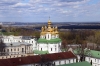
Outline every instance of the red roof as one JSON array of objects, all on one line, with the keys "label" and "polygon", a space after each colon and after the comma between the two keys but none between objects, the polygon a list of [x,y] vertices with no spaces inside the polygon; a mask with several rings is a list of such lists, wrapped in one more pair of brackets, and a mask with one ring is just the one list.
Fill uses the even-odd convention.
[{"label": "red roof", "polygon": [[64,52],[51,54],[39,55],[32,56],[22,57],[15,58],[5,59],[0,59],[0,66],[11,66],[24,65],[29,64],[40,63],[49,61],[53,61],[65,59],[76,58],[76,57],[72,52],[68,51],[69,52]]}]

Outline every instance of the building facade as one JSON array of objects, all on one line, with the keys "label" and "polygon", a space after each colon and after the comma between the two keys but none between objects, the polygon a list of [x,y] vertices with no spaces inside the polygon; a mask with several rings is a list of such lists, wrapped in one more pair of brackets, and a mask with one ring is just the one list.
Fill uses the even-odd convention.
[{"label": "building facade", "polygon": [[[86,61],[90,63],[91,63],[92,66],[100,66],[100,51],[92,50],[86,48],[85,50],[84,48],[84,53],[83,58],[84,56],[84,61]],[[80,53],[81,49],[77,50],[79,49],[76,49],[72,51],[77,55],[78,61],[79,63],[81,60],[82,58],[83,60],[82,55],[80,55]]]},{"label": "building facade", "polygon": [[[52,53],[56,53],[61,52],[61,38],[60,40],[59,35],[58,28],[57,27],[53,27],[51,22],[49,19],[48,24],[48,26],[44,26],[41,28],[41,32],[40,37],[37,41],[36,48],[34,51],[35,54],[42,54]],[[38,52],[39,53],[37,53],[37,52]]]},{"label": "building facade", "polygon": [[[0,61],[0,65],[9,66],[54,66],[66,64],[72,63],[76,63],[76,57],[73,53],[69,51],[70,52],[64,52],[49,54],[41,55],[29,56],[16,58],[6,59],[1,59]],[[2,64],[5,62],[6,62],[6,64]]]},{"label": "building facade", "polygon": [[15,36],[12,35],[8,36],[2,36],[1,40],[2,39],[1,41],[3,42],[3,46],[0,47],[2,50],[1,52],[0,50],[0,55],[3,55],[1,56],[6,55],[21,55],[29,53],[33,53],[33,51],[35,47],[36,43],[36,38],[29,36]]}]

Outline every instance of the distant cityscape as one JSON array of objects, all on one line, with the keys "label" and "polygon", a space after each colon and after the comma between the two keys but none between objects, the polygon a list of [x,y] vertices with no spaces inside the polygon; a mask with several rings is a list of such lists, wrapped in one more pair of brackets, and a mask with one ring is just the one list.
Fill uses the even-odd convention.
[{"label": "distant cityscape", "polygon": [[[53,26],[58,26],[59,29],[100,29],[100,22],[55,22],[54,21]],[[0,24],[2,24],[4,26],[8,27],[9,26],[20,27],[24,27],[28,26],[29,27],[33,27],[37,30],[40,30],[41,28],[41,26],[46,25],[46,22],[41,22],[43,23],[39,22],[30,23],[18,22],[1,22]]]}]

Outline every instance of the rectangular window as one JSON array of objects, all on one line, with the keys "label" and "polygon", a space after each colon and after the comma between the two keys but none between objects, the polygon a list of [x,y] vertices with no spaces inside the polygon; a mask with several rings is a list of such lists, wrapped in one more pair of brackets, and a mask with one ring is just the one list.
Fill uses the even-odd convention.
[{"label": "rectangular window", "polygon": [[70,64],[70,59],[69,62]]},{"label": "rectangular window", "polygon": [[24,52],[24,48],[22,48],[22,52]]},{"label": "rectangular window", "polygon": [[65,63],[66,65],[66,61],[65,59]]},{"label": "rectangular window", "polygon": [[33,41],[32,42],[33,44]]},{"label": "rectangular window", "polygon": [[55,47],[56,49],[56,44]]},{"label": "rectangular window", "polygon": [[51,50],[52,52],[52,47]]},{"label": "rectangular window", "polygon": [[12,52],[12,49],[11,50]]},{"label": "rectangular window", "polygon": [[61,63],[61,61],[59,61],[59,66]]},{"label": "rectangular window", "polygon": [[7,49],[7,52],[9,52],[9,49]]},{"label": "rectangular window", "polygon": [[5,49],[2,50],[5,52]]},{"label": "rectangular window", "polygon": [[89,60],[90,62],[90,57]]},{"label": "rectangular window", "polygon": [[16,51],[16,49],[13,50]]},{"label": "rectangular window", "polygon": [[49,40],[49,36],[48,34],[48,38]]},{"label": "rectangular window", "polygon": [[19,52],[19,47],[18,50]]}]

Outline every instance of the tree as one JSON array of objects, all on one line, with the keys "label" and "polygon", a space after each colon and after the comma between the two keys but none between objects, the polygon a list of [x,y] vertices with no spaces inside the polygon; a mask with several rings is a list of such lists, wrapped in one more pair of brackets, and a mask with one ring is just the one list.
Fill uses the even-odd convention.
[{"label": "tree", "polygon": [[66,51],[67,48],[66,44],[67,46],[67,41],[65,40],[63,40],[61,45],[63,46],[61,46],[62,50]]},{"label": "tree", "polygon": [[95,43],[97,47],[96,48],[96,50],[100,50],[99,48],[100,44],[100,31],[95,31],[95,34],[88,37],[87,40],[88,42],[92,42],[93,43],[93,48],[96,46],[94,45]]},{"label": "tree", "polygon": [[7,54],[5,53],[5,49],[6,45],[2,42],[4,41],[0,40],[0,54],[1,56]]},{"label": "tree", "polygon": [[92,47],[93,47],[94,50],[95,48],[95,37],[96,36],[92,35],[88,37],[87,36],[87,40],[89,43],[93,43]]},{"label": "tree", "polygon": [[95,34],[95,39],[94,37],[95,40],[94,41],[97,45],[97,50],[100,50],[99,48],[100,44],[100,31],[97,31]]},{"label": "tree", "polygon": [[2,25],[0,25],[0,29],[2,29]]}]

